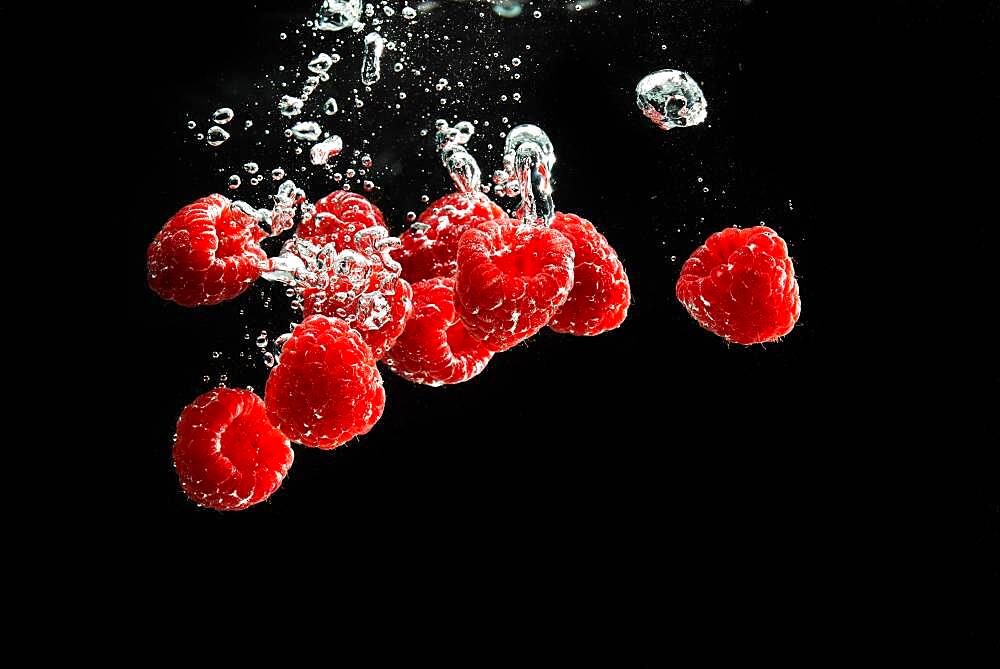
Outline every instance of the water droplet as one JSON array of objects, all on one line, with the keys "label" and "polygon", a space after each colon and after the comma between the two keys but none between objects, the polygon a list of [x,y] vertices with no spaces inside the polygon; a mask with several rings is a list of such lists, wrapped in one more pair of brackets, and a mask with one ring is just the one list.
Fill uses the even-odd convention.
[{"label": "water droplet", "polygon": [[373,164],[372,157],[368,154],[366,154],[361,157],[361,164],[366,168],[371,168]]},{"label": "water droplet", "polygon": [[285,172],[281,167],[271,170],[271,176],[274,181],[279,181],[285,177]]},{"label": "water droplet", "polygon": [[210,146],[219,146],[229,139],[230,134],[218,126],[213,126],[208,130],[207,141]]},{"label": "water droplet", "polygon": [[285,116],[292,117],[301,113],[304,101],[296,97],[285,95],[280,100],[278,106],[279,112]]},{"label": "water droplet", "polygon": [[323,107],[323,110],[326,115],[332,115],[336,114],[338,110],[338,106],[335,98],[331,97],[326,100]]},{"label": "water droplet", "polygon": [[364,106],[364,102],[361,99],[357,98],[355,100],[355,107],[357,108],[361,108]]},{"label": "water droplet", "polygon": [[279,34],[279,39],[284,40],[288,39],[287,38],[287,34],[283,32]]},{"label": "water droplet", "polygon": [[356,172],[353,168],[349,168],[346,170],[346,174],[347,178],[352,178],[356,176]]},{"label": "water droplet", "polygon": [[407,20],[411,20],[415,19],[417,15],[417,11],[413,8],[409,6],[405,6],[402,10],[402,14],[403,18]]},{"label": "water droplet", "polygon": [[257,173],[259,170],[259,165],[255,162],[248,162],[243,165],[245,172],[252,175]]},{"label": "water droplet", "polygon": [[412,211],[408,211],[405,216],[405,220],[409,223],[413,223],[416,219],[416,213]]},{"label": "water droplet", "polygon": [[363,183],[363,187],[365,191],[372,191],[374,188],[374,184],[373,182],[369,180],[365,180]]},{"label": "water droplet", "polygon": [[212,353],[212,357],[213,359],[217,359],[220,358],[221,354],[221,352],[217,351],[213,351]]},{"label": "water droplet", "polygon": [[230,108],[224,107],[216,110],[212,115],[212,121],[221,125],[223,125],[231,121],[234,116],[234,111]]},{"label": "water droplet", "polygon": [[364,54],[361,73],[361,82],[366,85],[371,85],[379,81],[380,77],[380,63],[384,48],[384,39],[376,32],[371,32],[365,37],[364,44]]},{"label": "water droplet", "polygon": [[386,16],[389,17],[393,16],[395,14],[395,10],[387,5],[383,7],[383,11]]},{"label": "water droplet", "polygon": [[239,175],[231,175],[228,179],[227,185],[230,190],[235,190],[239,188],[241,184],[241,179]]},{"label": "water droplet", "polygon": [[361,0],[324,0],[318,12],[314,26],[316,30],[331,31],[338,31],[351,26],[357,22],[361,14]]},{"label": "water droplet", "polygon": [[407,96],[405,92],[401,91],[399,93],[399,99],[404,100],[402,99],[406,99]]},{"label": "water droplet", "polygon": [[343,148],[343,143],[341,138],[337,135],[331,135],[322,142],[315,144],[310,151],[310,159],[313,165],[325,165],[330,158],[339,155]]},{"label": "water droplet", "polygon": [[676,262],[677,258],[677,256],[675,255],[670,256],[670,258],[671,262]]},{"label": "water droplet", "polygon": [[514,101],[520,101],[521,97],[521,94],[519,93],[513,93],[512,97]]},{"label": "water droplet", "polygon": [[266,331],[261,331],[261,334],[257,338],[255,342],[256,346],[260,348],[267,347],[268,339]]},{"label": "water droplet", "polygon": [[660,128],[667,130],[677,127],[686,127],[702,123],[707,115],[707,103],[699,86],[688,74],[677,70],[666,69],[649,74],[640,81],[636,88],[637,104],[641,111]]},{"label": "water droplet", "polygon": [[512,58],[512,64],[515,68],[516,67],[520,66],[521,62],[521,59],[517,57],[513,57],[515,58]]},{"label": "water droplet", "polygon": [[536,20],[537,19],[541,18],[542,14],[542,12],[538,10],[536,10],[533,12],[533,16]]},{"label": "water droplet", "polygon": [[311,121],[305,121],[296,124],[290,128],[291,136],[297,139],[304,140],[314,141],[318,139],[322,133],[322,130],[318,123]]},{"label": "water droplet", "polygon": [[187,124],[188,129],[195,129],[197,125],[195,121],[191,120]]},{"label": "water droplet", "polygon": [[429,201],[429,196],[425,194],[420,197],[421,202],[424,203],[428,203]]},{"label": "water droplet", "polygon": [[263,360],[266,367],[270,368],[274,367],[275,363],[275,356],[270,352],[264,352],[263,356]]}]

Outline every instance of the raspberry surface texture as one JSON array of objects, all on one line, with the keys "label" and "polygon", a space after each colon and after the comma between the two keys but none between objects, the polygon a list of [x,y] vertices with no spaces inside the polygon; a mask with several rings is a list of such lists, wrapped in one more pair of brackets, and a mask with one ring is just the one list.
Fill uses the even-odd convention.
[{"label": "raspberry surface texture", "polygon": [[161,297],[187,307],[211,305],[235,298],[249,288],[260,275],[268,257],[260,246],[260,241],[267,236],[253,217],[233,208],[228,198],[215,194],[200,199],[178,211],[157,234],[147,250],[147,277],[151,289]]},{"label": "raspberry surface texture", "polygon": [[631,298],[629,281],[624,268],[615,251],[604,236],[596,230],[591,222],[576,215],[557,212],[550,227],[560,232],[572,242],[575,254],[574,285],[565,304],[558,310],[548,326],[558,332],[576,335],[596,335],[619,327],[626,319]]},{"label": "raspberry surface texture", "polygon": [[481,373],[494,354],[480,342],[470,337],[455,308],[455,279],[438,277],[413,284],[413,297],[414,311],[402,335],[386,355],[385,361],[393,371],[411,382],[434,386],[464,382]]},{"label": "raspberry surface texture", "polygon": [[252,392],[240,389],[216,388],[201,395],[183,410],[177,424],[177,436],[173,448],[173,461],[184,493],[199,506],[227,511],[245,509],[266,499],[278,489],[293,462],[293,453],[287,438],[268,422],[263,401]]},{"label": "raspberry surface texture", "polygon": [[321,315],[312,315],[294,329],[289,340],[283,345],[278,363],[271,372],[265,387],[265,403],[268,417],[274,425],[292,440],[307,446],[329,450],[371,430],[382,414],[385,402],[383,383],[371,351],[359,334],[342,320]]},{"label": "raspberry surface texture", "polygon": [[466,230],[459,243],[456,282],[456,308],[469,334],[494,352],[504,351],[533,335],[548,323],[557,310],[566,302],[574,281],[574,253],[572,243],[561,233],[551,228],[519,224],[508,220],[497,220]]},{"label": "raspberry surface texture", "polygon": [[356,249],[355,235],[362,230],[371,227],[387,228],[382,212],[363,196],[352,192],[338,190],[322,198],[315,203],[315,211],[301,222],[296,230],[296,235],[321,247],[333,242],[338,252],[347,249]]},{"label": "raspberry surface texture", "polygon": [[493,220],[505,218],[504,210],[482,193],[456,193],[445,196],[435,201],[420,215],[415,223],[400,236],[402,249],[393,254],[403,267],[402,276],[412,283],[435,277],[453,277],[457,269],[457,247],[462,234],[470,227]]},{"label": "raspberry surface texture", "polygon": [[764,226],[742,229],[731,227],[711,235],[684,264],[676,288],[677,298],[702,327],[730,342],[747,345],[774,341],[790,332],[799,318],[801,307],[798,286],[786,243],[774,230]]}]

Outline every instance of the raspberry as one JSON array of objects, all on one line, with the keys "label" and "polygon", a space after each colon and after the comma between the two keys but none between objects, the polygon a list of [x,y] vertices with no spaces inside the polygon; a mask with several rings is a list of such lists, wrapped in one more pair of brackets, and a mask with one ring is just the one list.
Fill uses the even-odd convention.
[{"label": "raspberry", "polygon": [[356,249],[355,234],[365,228],[374,227],[386,228],[382,212],[364,197],[352,192],[338,190],[317,201],[315,205],[315,212],[302,221],[296,231],[296,236],[307,240],[321,247],[334,242],[337,252],[347,248]]},{"label": "raspberry", "polygon": [[676,288],[676,296],[702,327],[731,342],[747,345],[774,341],[791,331],[799,317],[801,305],[792,262],[788,255],[787,246],[774,230],[762,225],[746,229],[728,228],[712,235],[696,250],[683,266]]},{"label": "raspberry", "polygon": [[367,287],[363,293],[353,292],[353,284],[348,278],[341,276],[331,276],[329,286],[324,289],[310,287],[303,290],[302,310],[305,316],[317,314],[338,318],[352,317],[351,325],[370,348],[375,358],[380,360],[403,332],[413,310],[411,285],[403,279],[393,278],[391,287],[385,287],[383,283],[384,277],[377,271],[372,271],[367,280]]},{"label": "raspberry", "polygon": [[294,455],[287,438],[268,422],[263,401],[252,392],[240,389],[218,388],[205,392],[183,410],[177,424],[177,436],[173,448],[173,460],[184,493],[198,505],[218,510],[241,510],[265,500],[278,489],[292,464]]},{"label": "raspberry", "polygon": [[259,243],[266,235],[253,217],[233,208],[228,198],[215,194],[198,200],[177,212],[157,234],[147,251],[148,282],[152,290],[161,297],[187,307],[216,304],[236,297],[245,291],[260,275],[267,258]]},{"label": "raspberry", "polygon": [[509,220],[498,220],[479,225],[466,231],[461,238],[458,249],[458,268],[456,278],[456,307],[469,335],[483,343],[489,350],[497,352],[506,350],[531,336],[547,324],[554,314],[566,301],[573,284],[574,251],[571,242],[561,233],[550,228],[521,225]]},{"label": "raspberry", "polygon": [[557,213],[550,227],[564,234],[572,243],[575,254],[574,285],[566,302],[550,321],[549,327],[558,332],[576,335],[595,335],[619,327],[626,318],[631,297],[629,281],[622,264],[605,237],[596,230],[591,222],[576,215]]},{"label": "raspberry", "polygon": [[387,354],[385,361],[393,371],[412,382],[435,386],[464,382],[479,374],[494,354],[482,344],[469,336],[455,309],[455,279],[438,277],[418,282],[413,285],[414,312],[403,334]]},{"label": "raspberry", "polygon": [[358,333],[341,320],[321,315],[312,315],[297,326],[283,347],[278,364],[272,370],[265,387],[265,403],[268,416],[272,423],[291,439],[306,446],[331,450],[358,435],[368,433],[381,416],[384,408],[385,396],[382,380],[371,352]]},{"label": "raspberry", "polygon": [[456,272],[457,247],[462,233],[471,226],[505,217],[504,211],[483,193],[453,193],[436,200],[420,215],[415,224],[401,235],[402,250],[393,255],[403,267],[403,276],[412,283],[435,277],[453,277]]}]

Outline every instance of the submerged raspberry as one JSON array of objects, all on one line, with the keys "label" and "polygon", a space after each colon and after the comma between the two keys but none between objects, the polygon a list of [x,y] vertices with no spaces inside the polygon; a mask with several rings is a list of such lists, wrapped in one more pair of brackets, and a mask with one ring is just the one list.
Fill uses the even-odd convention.
[{"label": "submerged raspberry", "polygon": [[211,305],[235,298],[249,288],[260,275],[268,259],[259,243],[266,235],[254,218],[232,207],[228,198],[215,194],[200,199],[180,210],[167,222],[148,247],[147,258],[148,281],[151,289],[161,297],[187,307]]},{"label": "submerged raspberry", "polygon": [[394,372],[413,382],[434,386],[464,382],[481,373],[494,354],[482,344],[469,336],[455,309],[454,278],[437,277],[413,284],[414,311],[403,334],[387,354],[385,361]]},{"label": "submerged raspberry", "polygon": [[419,216],[415,224],[401,235],[402,249],[393,254],[403,267],[402,276],[411,282],[437,277],[453,277],[457,269],[457,247],[462,234],[471,226],[505,217],[504,211],[483,193],[469,193],[453,193],[436,200]]},{"label": "submerged raspberry", "polygon": [[557,212],[551,226],[566,236],[572,242],[575,254],[574,285],[566,302],[550,321],[549,327],[558,332],[576,335],[595,335],[619,327],[626,318],[631,297],[629,281],[624,268],[617,255],[604,236],[597,231],[589,221],[574,215]]},{"label": "submerged raspberry", "polygon": [[465,232],[459,243],[456,282],[456,308],[470,335],[493,351],[503,351],[530,337],[547,324],[555,313],[566,301],[573,284],[574,251],[571,242],[561,233],[551,228],[517,224],[511,221],[498,220],[482,224]]},{"label": "submerged raspberry", "polygon": [[369,431],[382,415],[385,399],[383,384],[371,351],[358,333],[341,320],[313,314],[296,327],[282,349],[279,363],[272,371],[266,385],[265,402],[269,420],[291,439],[304,445],[324,449],[331,449]]},{"label": "submerged raspberry", "polygon": [[183,410],[177,424],[177,437],[173,447],[174,464],[184,493],[198,505],[218,510],[241,510],[265,500],[280,486],[293,461],[293,454],[287,438],[270,424],[265,414],[264,404],[258,396],[248,390],[217,388],[201,395]]},{"label": "submerged raspberry", "polygon": [[355,235],[362,230],[372,227],[386,228],[382,212],[362,195],[348,191],[338,190],[315,202],[315,212],[301,222],[296,230],[297,236],[321,247],[334,242],[337,251],[348,249],[356,249]]},{"label": "submerged raspberry", "polygon": [[728,228],[712,235],[696,250],[683,266],[676,288],[677,297],[690,313],[704,328],[729,341],[746,345],[773,341],[790,332],[799,318],[801,306],[793,266],[785,243],[775,231],[764,225],[745,229]]}]

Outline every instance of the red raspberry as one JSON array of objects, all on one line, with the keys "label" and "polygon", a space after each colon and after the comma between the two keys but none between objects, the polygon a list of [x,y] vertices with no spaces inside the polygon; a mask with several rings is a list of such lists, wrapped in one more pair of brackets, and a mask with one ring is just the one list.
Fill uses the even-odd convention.
[{"label": "red raspberry", "polygon": [[157,234],[147,251],[148,282],[152,290],[161,297],[187,307],[216,304],[236,297],[246,290],[260,275],[267,258],[259,243],[266,235],[254,218],[233,208],[228,198],[215,194],[198,200],[177,212]]},{"label": "red raspberry", "polygon": [[494,354],[482,344],[469,336],[455,309],[454,278],[437,277],[413,284],[414,311],[403,334],[387,354],[385,361],[392,370],[412,382],[435,386],[464,382],[479,374]]},{"label": "red raspberry", "polygon": [[368,227],[378,227],[387,228],[382,212],[364,197],[352,192],[338,190],[317,201],[315,205],[315,212],[301,222],[296,231],[296,236],[307,240],[321,247],[333,242],[338,252],[347,248],[356,249],[355,234]]},{"label": "red raspberry", "polygon": [[394,256],[403,267],[403,276],[412,283],[439,276],[454,277],[457,267],[457,247],[462,233],[471,226],[505,217],[504,211],[483,193],[452,193],[441,198],[430,205],[419,217],[414,225],[400,236],[403,246]]},{"label": "red raspberry", "polygon": [[198,505],[218,510],[241,510],[265,500],[278,489],[292,464],[294,455],[287,438],[268,422],[262,400],[252,392],[240,389],[218,388],[202,394],[183,410],[177,424],[177,436],[173,448],[174,464],[184,493]]},{"label": "red raspberry", "polygon": [[791,331],[799,317],[801,305],[792,262],[788,255],[787,246],[774,230],[763,225],[745,229],[727,228],[710,236],[685,263],[676,286],[676,296],[702,327],[731,342],[747,345],[774,341]]},{"label": "red raspberry", "polygon": [[265,403],[269,420],[291,439],[306,446],[324,449],[332,449],[371,430],[382,414],[385,401],[383,383],[370,349],[358,333],[341,320],[314,314],[295,327],[290,339],[283,345],[279,362],[272,370],[265,387]]},{"label": "red raspberry", "polygon": [[[349,279],[333,275],[327,288],[323,289],[309,287],[303,290],[302,310],[306,317],[317,314],[343,319],[351,318],[351,325],[370,348],[376,359],[381,359],[403,332],[413,311],[411,284],[401,278],[391,279],[392,287],[385,287],[383,283],[385,277],[378,271],[372,271],[363,294],[352,293],[353,285]],[[364,318],[364,312],[378,311],[381,306],[384,312],[387,303],[387,313],[383,317]],[[372,292],[381,295],[386,304],[364,304],[367,302],[382,301],[377,297],[371,297]],[[361,317],[353,320],[353,315],[360,313]]]},{"label": "red raspberry", "polygon": [[518,224],[509,220],[498,220],[479,225],[466,231],[459,242],[456,282],[456,308],[470,335],[495,352],[504,351],[533,335],[548,323],[554,314],[566,301],[573,284],[574,251],[571,242],[561,233],[550,228]]},{"label": "red raspberry", "polygon": [[558,332],[576,335],[595,335],[619,327],[626,318],[631,297],[629,281],[622,264],[605,237],[596,230],[591,222],[576,215],[557,213],[550,227],[564,234],[572,243],[575,254],[574,285],[568,299],[551,320],[548,327]]}]

